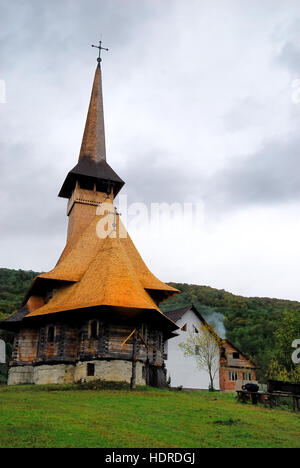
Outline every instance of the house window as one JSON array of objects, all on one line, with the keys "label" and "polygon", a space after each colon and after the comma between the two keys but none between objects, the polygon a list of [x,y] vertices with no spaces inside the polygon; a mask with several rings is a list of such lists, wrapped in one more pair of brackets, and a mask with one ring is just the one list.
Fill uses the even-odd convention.
[{"label": "house window", "polygon": [[95,364],[91,363],[88,363],[87,366],[87,376],[90,377],[95,376]]},{"label": "house window", "polygon": [[246,381],[250,381],[252,380],[252,376],[251,373],[247,372],[244,372],[243,375],[243,380]]},{"label": "house window", "polygon": [[237,372],[233,372],[229,371],[229,381],[233,381],[234,382],[238,380],[238,374]]},{"label": "house window", "polygon": [[95,320],[90,323],[90,337],[93,339],[97,339],[98,335],[98,322]]},{"label": "house window", "polygon": [[238,352],[234,352],[233,355],[233,359],[240,359],[240,354]]},{"label": "house window", "polygon": [[55,327],[53,326],[49,326],[51,327],[48,327],[47,339],[48,343],[54,343],[55,337]]},{"label": "house window", "polygon": [[181,330],[186,332],[187,330],[187,324],[185,324],[181,329]]}]

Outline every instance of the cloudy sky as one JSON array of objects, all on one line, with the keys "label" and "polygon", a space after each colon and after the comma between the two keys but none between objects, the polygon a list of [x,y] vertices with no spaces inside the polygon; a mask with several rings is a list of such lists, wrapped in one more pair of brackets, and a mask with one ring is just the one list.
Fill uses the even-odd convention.
[{"label": "cloudy sky", "polygon": [[168,234],[157,235],[149,227],[128,221],[130,233],[149,267],[163,280],[204,284],[249,296],[268,296],[300,300],[300,156],[300,4],[298,0],[124,0],[14,0],[0,0],[0,152],[1,236],[0,266],[45,271],[54,266],[64,245],[66,236],[66,201],[56,197],[66,174],[75,164],[78,157],[96,62],[96,52],[90,45],[102,38],[109,51],[103,60],[103,78],[108,162],[127,183],[121,193],[128,196],[128,204],[144,202],[150,214],[151,203],[192,203],[202,207],[200,221],[189,223],[181,233],[181,219],[175,216],[168,225]]}]

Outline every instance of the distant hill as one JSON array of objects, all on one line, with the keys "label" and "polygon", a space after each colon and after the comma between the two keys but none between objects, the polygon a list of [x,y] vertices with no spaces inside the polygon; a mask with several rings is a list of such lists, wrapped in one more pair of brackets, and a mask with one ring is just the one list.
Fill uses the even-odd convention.
[{"label": "distant hill", "polygon": [[[227,338],[260,366],[260,374],[264,375],[265,371],[268,366],[273,354],[275,340],[274,333],[279,327],[282,318],[285,311],[290,311],[300,314],[300,302],[266,298],[248,298],[234,295],[224,290],[220,290],[205,286],[176,283],[168,283],[183,292],[177,295],[163,303],[161,307],[163,311],[182,307],[189,304],[194,304],[207,320],[214,325],[220,335],[226,334]],[[33,279],[38,273],[32,271],[0,269],[0,321],[18,310],[27,291]]]}]

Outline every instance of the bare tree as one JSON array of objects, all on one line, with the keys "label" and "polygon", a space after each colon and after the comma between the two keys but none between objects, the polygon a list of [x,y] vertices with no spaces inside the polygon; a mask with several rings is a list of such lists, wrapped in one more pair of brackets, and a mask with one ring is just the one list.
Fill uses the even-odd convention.
[{"label": "bare tree", "polygon": [[179,344],[180,347],[183,351],[185,356],[190,356],[195,358],[198,368],[208,372],[210,380],[210,390],[214,391],[214,381],[220,366],[220,345],[221,341],[217,335],[214,332],[212,328],[208,328],[204,325],[202,325],[201,330],[197,333],[193,333],[189,334],[187,341]]}]

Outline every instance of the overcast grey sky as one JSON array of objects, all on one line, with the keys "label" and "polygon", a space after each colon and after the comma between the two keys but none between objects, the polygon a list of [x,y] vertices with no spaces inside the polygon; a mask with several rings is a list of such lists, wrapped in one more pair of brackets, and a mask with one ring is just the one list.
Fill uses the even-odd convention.
[{"label": "overcast grey sky", "polygon": [[108,162],[127,183],[121,193],[127,194],[130,202],[202,202],[204,207],[203,225],[194,228],[184,237],[173,235],[176,226],[170,227],[170,237],[156,238],[144,229],[133,229],[130,233],[149,267],[163,280],[205,284],[245,295],[271,296],[300,300],[300,157],[300,105],[294,95],[300,75],[300,3],[296,0],[101,0],[14,0],[0,0],[0,79],[6,84],[6,103],[0,104],[0,140],[1,248],[0,266],[46,271],[54,266],[64,245],[66,234],[66,200],[56,198],[66,173],[75,165],[78,157],[96,62],[96,53],[91,44],[97,42],[101,33],[105,46],[110,48],[103,61],[104,99]]}]

